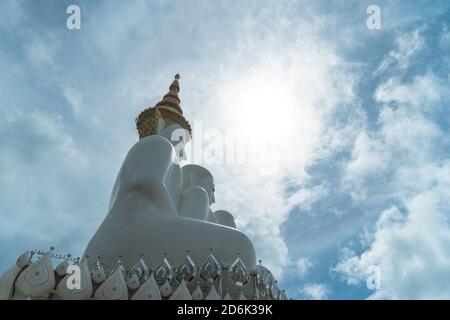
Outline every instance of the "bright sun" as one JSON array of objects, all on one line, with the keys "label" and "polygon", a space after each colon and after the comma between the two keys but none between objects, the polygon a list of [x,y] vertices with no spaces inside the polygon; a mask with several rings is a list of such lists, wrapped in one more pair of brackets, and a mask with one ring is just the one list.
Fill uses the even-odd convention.
[{"label": "bright sun", "polygon": [[[312,107],[307,89],[308,85],[287,70],[283,70],[275,68],[262,68],[244,77],[223,83],[220,88],[219,101],[223,119],[223,123],[226,123],[227,129],[235,130],[248,139],[261,142],[270,141],[276,141],[281,152],[288,152],[290,157],[294,156],[295,161],[300,161],[303,156],[299,153],[308,153],[315,137],[318,133],[319,127],[319,120]],[[284,154],[282,158],[288,158]]]}]

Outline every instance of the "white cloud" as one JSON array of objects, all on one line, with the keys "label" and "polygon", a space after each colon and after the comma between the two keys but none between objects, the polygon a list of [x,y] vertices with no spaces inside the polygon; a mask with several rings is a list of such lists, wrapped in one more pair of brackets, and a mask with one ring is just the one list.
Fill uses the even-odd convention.
[{"label": "white cloud", "polygon": [[380,85],[375,94],[377,101],[383,104],[380,110],[378,122],[379,126],[378,130],[365,130],[360,132],[353,147],[351,160],[346,164],[345,175],[343,180],[346,187],[352,194],[354,199],[360,201],[375,201],[384,202],[386,197],[394,197],[409,190],[405,188],[406,180],[399,179],[404,172],[411,172],[434,161],[435,155],[446,141],[443,129],[432,120],[428,114],[432,112],[440,111],[442,103],[447,97],[443,88],[447,85],[433,73],[429,72],[423,75],[415,77],[411,83],[405,84],[396,79],[391,78]]},{"label": "white cloud", "polygon": [[27,38],[28,43],[25,46],[25,50],[26,56],[29,62],[33,65],[37,67],[47,67],[53,66],[55,62],[56,46],[53,40],[49,39],[45,39],[37,35],[33,35]]},{"label": "white cloud", "polygon": [[398,78],[391,78],[387,81],[378,87],[374,94],[376,101],[387,104],[392,102],[404,104],[407,104],[415,108],[422,108],[425,110],[432,107],[434,105],[446,95],[448,95],[446,86],[442,82],[440,79],[431,72],[429,72],[424,75],[417,76],[409,83],[405,84]]},{"label": "white cloud", "polygon": [[368,267],[374,265],[379,267],[381,272],[381,288],[374,293],[373,298],[410,299],[449,299],[450,295],[446,281],[450,276],[450,226],[447,209],[450,204],[450,180],[447,174],[450,168],[450,163],[445,166],[429,172],[436,180],[437,186],[406,200],[406,212],[402,214],[396,206],[382,212],[376,226],[374,233],[374,240],[369,249],[359,256],[355,256],[341,261],[334,270],[343,275],[348,284],[355,284],[366,280]]},{"label": "white cloud", "polygon": [[350,189],[354,199],[367,200],[369,190],[366,187],[370,181],[382,177],[389,168],[390,159],[391,155],[387,152],[386,152],[383,144],[379,139],[369,137],[366,132],[361,132],[357,138],[356,138],[352,152],[352,158],[347,164],[345,171],[344,182],[350,184]]},{"label": "white cloud", "polygon": [[447,26],[445,25],[444,25],[440,36],[439,39],[439,46],[441,50],[450,50],[450,31],[449,31]]},{"label": "white cloud", "polygon": [[62,94],[69,104],[73,113],[75,116],[79,116],[83,106],[83,97],[81,92],[73,86],[71,85],[62,85]]},{"label": "white cloud", "polygon": [[311,210],[311,206],[318,201],[327,196],[328,192],[329,192],[329,188],[323,185],[317,185],[312,187],[306,188],[301,188],[296,192],[291,195],[287,198],[288,203],[291,208],[299,207],[302,212],[307,212]]},{"label": "white cloud", "polygon": [[[370,134],[363,132],[356,141],[353,149],[352,158],[347,167],[345,180],[351,185],[349,189],[359,196],[354,198],[366,204],[375,202],[380,206],[385,206],[378,218],[368,248],[360,255],[344,255],[332,271],[341,275],[348,284],[356,284],[367,281],[367,271],[372,265],[380,268],[381,288],[375,291],[370,298],[413,299],[448,299],[450,295],[446,281],[450,276],[450,221],[448,215],[450,204],[450,160],[441,157],[448,143],[442,128],[431,119],[429,113],[438,110],[447,98],[444,88],[450,84],[429,72],[420,76],[416,76],[411,82],[405,83],[397,79],[389,79],[377,89],[375,96],[378,102],[383,103],[379,117],[379,127]],[[391,199],[396,204],[387,208],[385,199]]]},{"label": "white cloud", "polygon": [[384,59],[375,72],[375,75],[380,74],[384,72],[390,68],[397,67],[401,70],[406,70],[410,65],[410,59],[420,50],[424,47],[425,43],[424,39],[421,34],[422,30],[421,29],[417,29],[410,33],[406,33],[398,37],[397,42],[397,49],[391,51],[385,59]]},{"label": "white cloud", "polygon": [[82,153],[65,127],[63,119],[60,115],[36,110],[30,112],[15,108],[10,108],[16,115],[5,122],[1,128],[3,135],[9,136],[9,140],[4,140],[2,156],[9,154],[16,154],[18,158],[24,161],[48,161],[50,155],[52,161],[57,158],[61,163],[66,163],[76,167],[81,168],[86,165],[87,160],[84,154]]},{"label": "white cloud", "polygon": [[[89,219],[90,215],[87,209],[92,203],[85,203],[91,194],[99,193],[92,190],[85,194],[79,189],[79,182],[88,176],[92,177],[87,156],[76,143],[67,128],[61,116],[42,111],[34,110],[27,112],[18,108],[14,108],[15,116],[0,122],[1,141],[0,146],[0,181],[2,198],[0,214],[2,221],[8,221],[0,225],[0,238],[2,255],[6,257],[3,263],[11,265],[11,254],[13,259],[23,250],[38,248],[46,249],[52,245],[57,246],[63,252],[81,250],[84,243],[73,240],[83,235],[86,231],[83,220]],[[80,208],[79,203],[85,204],[84,208]]]},{"label": "white cloud", "polygon": [[0,27],[6,30],[12,30],[17,31],[17,27],[19,23],[23,21],[24,14],[23,5],[23,0],[5,0],[0,3],[0,11],[2,14],[2,19],[0,19]]},{"label": "white cloud", "polygon": [[299,292],[302,296],[304,299],[317,300],[323,300],[327,299],[330,292],[329,288],[324,284],[312,283],[308,283],[303,286],[299,291]]},{"label": "white cloud", "polygon": [[314,266],[314,262],[308,257],[302,257],[304,258],[300,258],[296,263],[296,268],[300,276],[303,277],[307,275]]}]

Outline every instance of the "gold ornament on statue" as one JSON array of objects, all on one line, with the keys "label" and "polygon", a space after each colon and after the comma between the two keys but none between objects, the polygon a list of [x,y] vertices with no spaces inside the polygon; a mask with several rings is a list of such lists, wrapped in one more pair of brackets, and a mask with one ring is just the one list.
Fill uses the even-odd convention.
[{"label": "gold ornament on statue", "polygon": [[178,73],[169,88],[169,92],[153,107],[148,108],[141,112],[136,119],[136,124],[139,136],[139,139],[152,135],[156,135],[158,128],[158,121],[162,118],[166,127],[174,123],[177,123],[191,134],[192,134],[191,126],[190,125],[183,115],[183,112],[180,106],[180,100],[178,94],[180,89],[179,82],[180,77]]}]

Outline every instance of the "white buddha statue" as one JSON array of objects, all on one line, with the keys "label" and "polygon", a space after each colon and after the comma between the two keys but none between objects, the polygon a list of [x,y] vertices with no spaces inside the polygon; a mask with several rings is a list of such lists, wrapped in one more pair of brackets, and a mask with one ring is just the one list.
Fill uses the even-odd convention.
[{"label": "white buddha statue", "polygon": [[236,228],[236,224],[234,218],[232,214],[225,210],[218,210],[214,212],[214,216],[217,222],[218,223],[232,228]]},{"label": "white buddha statue", "polygon": [[205,168],[198,165],[194,165],[190,164],[182,167],[182,195],[179,204],[179,212],[182,217],[191,218],[206,221],[208,220],[211,213],[210,205],[215,202],[214,193],[214,181],[210,172]]},{"label": "white buddha statue", "polygon": [[[109,265],[115,265],[120,257],[125,268],[130,268],[143,254],[146,262],[152,268],[156,268],[165,256],[172,265],[177,266],[184,262],[188,249],[190,256],[196,264],[201,264],[211,251],[221,263],[229,265],[239,256],[249,270],[254,269],[256,265],[255,253],[252,243],[243,233],[229,226],[210,222],[219,222],[211,213],[210,204],[214,202],[214,182],[210,173],[200,166],[181,169],[179,159],[183,157],[183,147],[190,135],[190,126],[182,114],[179,97],[178,74],[170,87],[169,92],[155,107],[147,109],[140,114],[136,121],[140,139],[129,151],[118,174],[111,197],[108,214],[87,246],[85,253],[91,260],[99,257]],[[173,136],[181,138],[173,141]],[[189,175],[184,180],[182,174]]]},{"label": "white buddha statue", "polygon": [[228,211],[222,210],[212,211],[210,207],[215,201],[214,193],[215,191],[214,180],[210,172],[205,168],[201,166],[193,164],[189,164],[182,167],[183,184],[182,185],[183,194],[180,203],[179,211],[182,216],[207,221],[224,225],[233,228],[237,228],[233,217]]},{"label": "white buddha statue", "polygon": [[[178,160],[184,158],[184,145],[190,137],[191,129],[182,112],[178,96],[179,86],[177,75],[164,98],[153,107],[143,111],[136,120],[140,140],[129,151],[118,174],[111,196],[108,214],[89,243],[81,260],[53,254],[53,247],[48,251],[29,251],[20,256],[15,265],[8,269],[0,278],[0,299],[62,299],[66,300],[83,299],[130,300],[191,299],[277,299],[280,295],[277,286],[272,283],[261,265],[256,267],[254,247],[245,235],[237,230],[233,216],[225,210],[212,211],[211,206],[215,201],[214,176],[205,168],[198,165],[187,165],[181,168]],[[185,263],[187,251],[191,260],[198,266],[207,259],[211,273],[207,280],[209,285],[203,286],[194,281],[188,282],[183,279],[175,285],[166,279],[162,285],[154,273],[149,274],[147,266],[155,271],[165,257],[175,268]],[[215,270],[216,260],[210,255],[211,249],[217,260],[228,267],[228,276],[218,278]],[[79,271],[79,288],[72,288],[72,277],[78,274],[68,270],[77,270],[76,265]],[[108,265],[117,267],[110,273],[101,263],[92,264],[98,257]],[[65,259],[54,268],[52,259]],[[241,262],[258,274],[246,272]],[[122,265],[116,265],[120,258]]]}]

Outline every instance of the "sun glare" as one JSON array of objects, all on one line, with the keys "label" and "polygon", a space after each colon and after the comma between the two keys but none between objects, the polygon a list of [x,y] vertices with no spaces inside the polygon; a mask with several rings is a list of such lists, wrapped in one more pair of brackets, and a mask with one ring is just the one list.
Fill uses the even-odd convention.
[{"label": "sun glare", "polygon": [[292,115],[296,108],[297,102],[293,93],[281,79],[260,77],[254,77],[237,81],[233,87],[228,88],[225,111],[226,118],[231,127],[256,139],[263,139],[275,136],[279,137],[284,134],[291,127],[293,119],[288,115]]},{"label": "sun glare", "polygon": [[239,79],[234,79],[222,85],[219,99],[224,122],[228,129],[234,130],[250,141],[264,143],[268,142],[275,143],[285,159],[291,158],[299,163],[311,149],[314,138],[317,134],[320,126],[319,119],[313,109],[310,96],[311,92],[308,92],[308,83],[287,70],[273,69],[268,68],[267,70],[259,70]]}]

